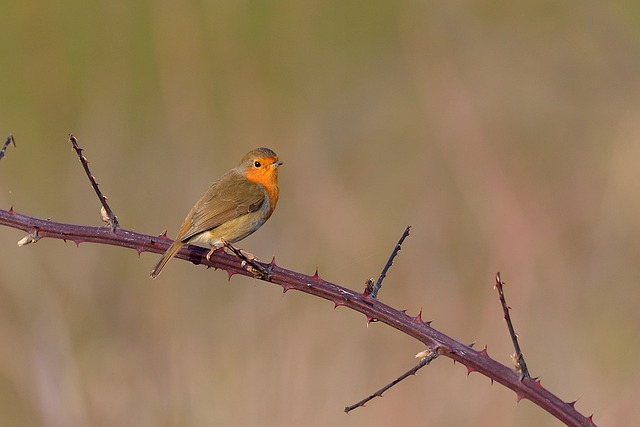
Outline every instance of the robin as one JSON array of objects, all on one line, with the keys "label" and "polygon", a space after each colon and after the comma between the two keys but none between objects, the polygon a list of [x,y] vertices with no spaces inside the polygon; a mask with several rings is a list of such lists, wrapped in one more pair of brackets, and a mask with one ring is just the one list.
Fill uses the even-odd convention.
[{"label": "robin", "polygon": [[211,249],[205,257],[209,260],[214,251],[224,246],[225,242],[233,243],[241,240],[253,233],[265,223],[273,213],[279,199],[278,168],[282,164],[275,152],[268,148],[257,148],[247,153],[236,167],[230,170],[214,182],[188,213],[175,240],[159,261],[151,273],[151,278],[156,278],[167,264],[184,245],[192,243],[210,245]]}]

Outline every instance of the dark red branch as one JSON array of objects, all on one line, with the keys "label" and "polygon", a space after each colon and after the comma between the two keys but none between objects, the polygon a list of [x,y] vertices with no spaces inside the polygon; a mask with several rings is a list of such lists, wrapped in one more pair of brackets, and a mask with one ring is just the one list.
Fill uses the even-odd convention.
[{"label": "dark red branch", "polygon": [[[311,276],[282,268],[273,263],[268,264],[258,263],[270,271],[269,282],[281,286],[284,291],[295,290],[331,301],[336,306],[344,306],[384,323],[419,341],[434,351],[466,366],[469,372],[478,372],[514,391],[518,399],[527,398],[567,425],[590,427],[594,426],[592,418],[583,416],[570,404],[563,401],[542,386],[540,381],[527,377],[523,378],[514,370],[490,358],[485,350],[478,351],[453,339],[422,321],[420,315],[413,317],[366,295],[324,280],[316,275]],[[19,229],[31,234],[37,234],[38,238],[54,238],[77,243],[90,242],[130,248],[142,252],[164,253],[171,242],[165,237],[156,237],[122,229],[112,230],[106,227],[97,227],[66,224],[19,214],[12,210],[0,210],[0,225]],[[210,261],[206,260],[207,249],[194,246],[186,246],[177,254],[177,258],[225,270],[231,275],[238,274],[253,277],[253,273],[244,267],[241,260],[230,254],[219,252],[213,254]]]}]

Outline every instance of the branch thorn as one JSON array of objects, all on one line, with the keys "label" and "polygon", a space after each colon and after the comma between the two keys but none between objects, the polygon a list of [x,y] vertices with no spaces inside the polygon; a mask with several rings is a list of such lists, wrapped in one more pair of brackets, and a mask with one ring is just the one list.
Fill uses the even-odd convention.
[{"label": "branch thorn", "polygon": [[483,356],[489,357],[487,349],[487,345],[485,345],[483,349],[480,352],[480,354],[485,355]]},{"label": "branch thorn", "polygon": [[283,290],[283,294],[287,292],[293,288],[293,287],[287,284],[283,284],[285,285],[282,285]]}]

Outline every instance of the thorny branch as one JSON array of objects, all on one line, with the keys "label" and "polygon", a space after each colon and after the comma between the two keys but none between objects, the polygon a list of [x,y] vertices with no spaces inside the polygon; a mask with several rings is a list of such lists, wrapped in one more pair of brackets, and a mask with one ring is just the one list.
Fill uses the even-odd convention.
[{"label": "thorny branch", "polygon": [[[576,410],[573,402],[565,402],[542,386],[540,380],[523,375],[489,357],[485,347],[481,352],[457,341],[432,327],[429,322],[422,321],[421,313],[413,317],[404,312],[393,308],[372,297],[370,292],[360,293],[324,280],[316,273],[310,276],[277,266],[274,259],[268,264],[252,260],[248,269],[246,259],[222,251],[216,252],[207,260],[208,249],[187,245],[177,254],[176,258],[224,270],[231,276],[239,274],[281,286],[284,292],[295,290],[331,301],[335,307],[343,306],[364,314],[368,320],[374,319],[422,342],[432,353],[419,364],[390,384],[357,404],[344,409],[357,407],[378,396],[398,382],[415,372],[438,355],[442,355],[466,366],[468,373],[478,372],[514,391],[518,400],[525,398],[531,401],[568,426],[595,427],[592,416],[585,417]],[[143,252],[164,253],[172,242],[165,236],[155,237],[119,228],[113,214],[111,228],[67,224],[20,214],[11,209],[7,210],[0,209],[0,225],[18,229],[30,234],[25,238],[35,242],[42,238],[52,238],[79,243],[90,242],[134,249],[139,254]],[[106,210],[110,212],[106,200],[99,191],[75,139],[71,134],[71,141],[96,192]],[[253,262],[261,273],[268,270],[269,274],[255,275]]]},{"label": "thorny branch", "polygon": [[[576,410],[573,405],[562,400],[545,388],[539,380],[521,376],[512,369],[489,357],[486,350],[478,351],[457,341],[432,327],[419,316],[411,316],[366,295],[324,280],[317,274],[310,276],[277,266],[275,260],[267,264],[259,263],[262,267],[271,271],[270,280],[260,279],[281,286],[284,292],[295,290],[331,301],[336,307],[343,306],[364,314],[369,319],[374,318],[419,341],[434,351],[466,366],[469,373],[478,372],[514,391],[518,398],[528,399],[568,426],[594,427],[592,417],[585,417]],[[88,242],[130,248],[142,252],[164,253],[172,242],[165,237],[156,237],[120,228],[113,233],[109,228],[68,224],[22,215],[12,210],[0,210],[0,225],[18,229],[42,238],[52,238],[79,243]],[[189,244],[177,254],[176,258],[224,270],[231,276],[237,274],[254,277],[235,255],[216,251],[207,262],[206,255],[209,250]]]}]

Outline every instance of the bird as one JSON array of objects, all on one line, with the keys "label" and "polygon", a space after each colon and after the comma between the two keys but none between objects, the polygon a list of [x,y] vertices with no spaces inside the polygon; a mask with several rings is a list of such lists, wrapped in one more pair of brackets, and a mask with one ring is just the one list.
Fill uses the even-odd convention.
[{"label": "bird", "polygon": [[224,246],[226,242],[233,243],[242,240],[260,228],[271,216],[279,200],[278,169],[283,163],[272,149],[262,147],[250,151],[244,156],[238,165],[227,172],[214,182],[196,203],[186,216],[175,240],[163,255],[151,272],[150,277],[155,279],[162,271],[166,265],[185,244],[195,244],[208,245],[212,248],[205,257],[209,260],[214,251]]}]

